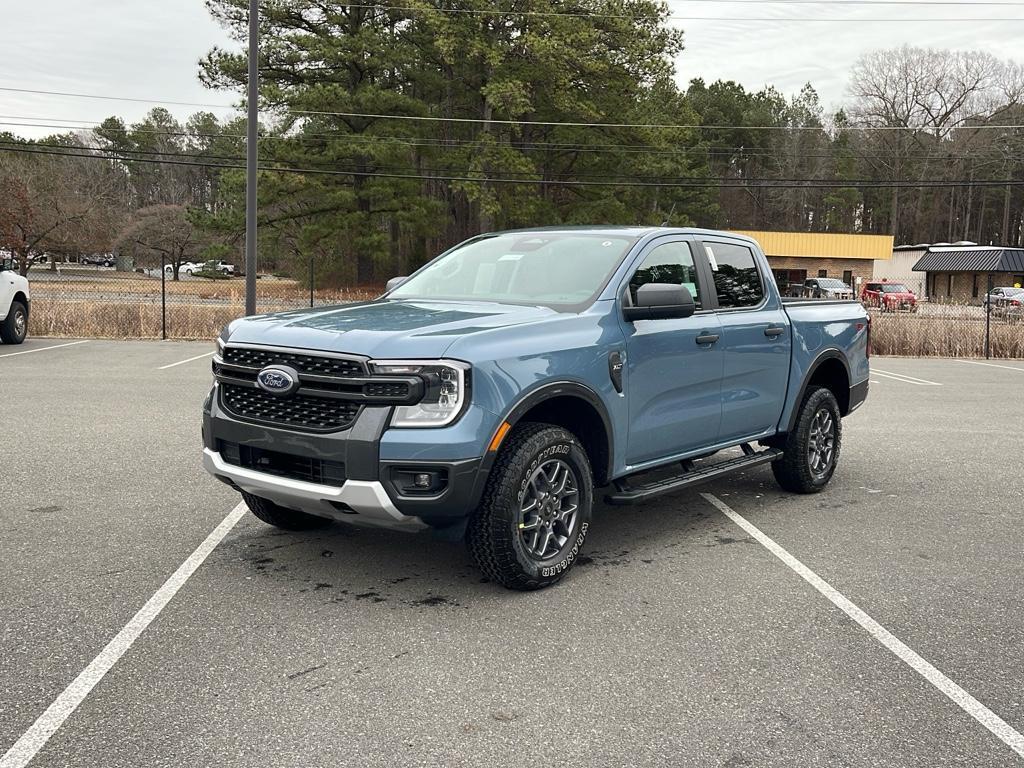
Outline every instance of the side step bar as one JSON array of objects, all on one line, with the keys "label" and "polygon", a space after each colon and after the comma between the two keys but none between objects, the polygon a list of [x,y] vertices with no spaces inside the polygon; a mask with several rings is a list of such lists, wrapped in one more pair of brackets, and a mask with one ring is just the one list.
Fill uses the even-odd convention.
[{"label": "side step bar", "polygon": [[614,481],[616,492],[605,495],[606,502],[616,505],[625,505],[650,499],[717,478],[743,469],[774,461],[782,455],[782,451],[775,448],[766,448],[756,452],[749,444],[742,444],[744,455],[697,468],[691,460],[681,461],[681,469],[678,474],[645,483],[634,485],[629,481],[637,475]]}]

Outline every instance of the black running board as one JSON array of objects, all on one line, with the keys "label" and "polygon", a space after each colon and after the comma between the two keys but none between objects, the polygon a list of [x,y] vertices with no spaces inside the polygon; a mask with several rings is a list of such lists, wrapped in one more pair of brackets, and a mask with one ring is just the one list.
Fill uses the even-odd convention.
[{"label": "black running board", "polygon": [[698,467],[690,461],[681,462],[681,470],[678,474],[646,483],[634,485],[629,481],[637,475],[614,481],[615,492],[606,495],[605,499],[609,504],[624,505],[643,501],[699,484],[734,472],[776,460],[782,455],[782,451],[775,448],[768,448],[755,452],[749,445],[743,444],[744,455],[732,459]]}]

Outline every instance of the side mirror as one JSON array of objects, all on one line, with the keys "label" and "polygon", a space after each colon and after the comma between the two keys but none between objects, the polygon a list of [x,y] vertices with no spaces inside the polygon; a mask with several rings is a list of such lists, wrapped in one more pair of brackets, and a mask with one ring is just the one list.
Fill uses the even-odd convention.
[{"label": "side mirror", "polygon": [[650,283],[640,287],[637,292],[636,306],[623,308],[624,318],[630,322],[642,319],[659,319],[684,318],[692,316],[696,310],[695,303],[689,291],[685,286],[673,284]]},{"label": "side mirror", "polygon": [[409,278],[406,276],[395,277],[388,280],[386,284],[386,288],[385,292],[387,293],[398,287]]}]

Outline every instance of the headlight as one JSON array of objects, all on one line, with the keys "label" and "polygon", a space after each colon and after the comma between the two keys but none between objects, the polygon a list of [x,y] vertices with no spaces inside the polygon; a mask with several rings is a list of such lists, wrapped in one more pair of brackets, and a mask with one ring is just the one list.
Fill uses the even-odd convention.
[{"label": "headlight", "polygon": [[468,399],[469,365],[460,361],[443,360],[435,361],[419,361],[384,360],[370,362],[371,371],[378,374],[417,375],[424,379],[426,385],[424,398],[418,404],[396,406],[391,422],[393,427],[439,427],[449,425],[461,414]]}]

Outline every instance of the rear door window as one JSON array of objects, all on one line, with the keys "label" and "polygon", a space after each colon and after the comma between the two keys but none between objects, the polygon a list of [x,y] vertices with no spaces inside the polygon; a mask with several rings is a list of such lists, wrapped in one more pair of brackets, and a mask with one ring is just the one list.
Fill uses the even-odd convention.
[{"label": "rear door window", "polygon": [[704,247],[711,267],[719,308],[724,309],[753,307],[759,305],[765,296],[763,283],[752,251],[749,247],[731,243],[705,242]]}]

